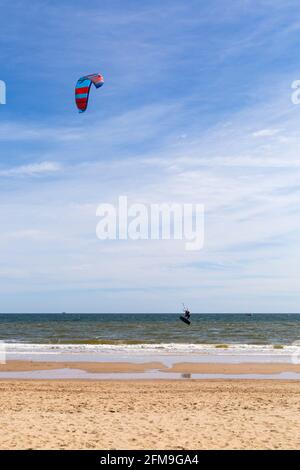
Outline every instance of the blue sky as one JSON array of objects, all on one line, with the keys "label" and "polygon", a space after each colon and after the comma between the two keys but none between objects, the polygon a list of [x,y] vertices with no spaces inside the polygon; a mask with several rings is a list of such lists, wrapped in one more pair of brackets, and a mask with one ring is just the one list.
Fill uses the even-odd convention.
[{"label": "blue sky", "polygon": [[[2,312],[46,312],[63,311],[86,312],[175,312],[185,300],[197,312],[300,312],[300,247],[299,129],[300,107],[291,103],[291,83],[299,78],[300,12],[297,0],[161,1],[113,0],[97,2],[24,0],[13,2],[0,0],[1,13],[7,18],[0,31],[0,78],[7,84],[7,105],[0,105],[0,250],[0,295]],[[158,203],[163,202],[198,203],[205,205],[205,242],[203,251],[187,252],[180,241],[99,241],[96,237],[96,208],[100,202],[116,202],[119,195],[127,195],[132,202]],[[79,76],[100,71],[105,77],[105,87],[93,92],[87,113],[78,114],[74,105],[74,84]]]}]

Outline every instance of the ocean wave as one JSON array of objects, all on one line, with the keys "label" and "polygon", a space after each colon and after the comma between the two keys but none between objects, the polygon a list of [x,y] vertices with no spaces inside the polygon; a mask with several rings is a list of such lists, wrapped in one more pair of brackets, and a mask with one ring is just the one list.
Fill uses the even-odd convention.
[{"label": "ocean wave", "polygon": [[204,354],[225,355],[284,355],[299,352],[300,345],[271,345],[235,344],[208,344],[186,343],[161,343],[115,342],[104,341],[98,342],[93,342],[86,343],[53,344],[17,343],[2,343],[2,349],[4,346],[6,353],[27,354],[35,354],[45,353],[49,354],[64,353],[106,353],[115,353],[138,354],[142,352],[144,354],[150,353],[151,354],[182,354],[184,353],[206,355]]}]

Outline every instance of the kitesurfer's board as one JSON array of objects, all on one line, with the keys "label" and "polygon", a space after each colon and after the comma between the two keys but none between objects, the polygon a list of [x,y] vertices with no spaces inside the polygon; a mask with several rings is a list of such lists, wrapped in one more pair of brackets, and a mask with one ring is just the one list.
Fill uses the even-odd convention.
[{"label": "kitesurfer's board", "polygon": [[180,316],[180,319],[185,323],[188,325],[190,325],[191,321],[190,323],[190,320],[189,320],[183,316]]}]

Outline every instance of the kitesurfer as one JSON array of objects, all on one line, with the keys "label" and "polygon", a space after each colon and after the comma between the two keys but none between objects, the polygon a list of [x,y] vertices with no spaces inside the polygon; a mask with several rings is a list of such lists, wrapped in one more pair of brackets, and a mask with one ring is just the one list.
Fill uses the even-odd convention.
[{"label": "kitesurfer", "polygon": [[183,304],[183,314],[179,317],[181,321],[182,321],[186,324],[189,325],[191,324],[190,320],[191,314],[189,309]]},{"label": "kitesurfer", "polygon": [[184,317],[188,320],[189,320],[191,315],[189,310],[186,308],[184,310]]}]

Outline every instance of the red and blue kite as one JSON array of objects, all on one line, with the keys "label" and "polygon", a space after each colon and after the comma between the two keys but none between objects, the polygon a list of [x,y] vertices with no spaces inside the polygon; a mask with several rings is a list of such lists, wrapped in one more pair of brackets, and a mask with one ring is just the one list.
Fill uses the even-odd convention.
[{"label": "red and blue kite", "polygon": [[104,83],[104,79],[102,75],[97,73],[98,74],[93,74],[82,77],[78,80],[75,89],[75,99],[77,107],[80,113],[84,112],[87,108],[90,90],[92,83],[94,84],[96,88],[100,88]]}]

